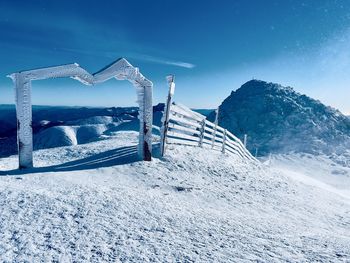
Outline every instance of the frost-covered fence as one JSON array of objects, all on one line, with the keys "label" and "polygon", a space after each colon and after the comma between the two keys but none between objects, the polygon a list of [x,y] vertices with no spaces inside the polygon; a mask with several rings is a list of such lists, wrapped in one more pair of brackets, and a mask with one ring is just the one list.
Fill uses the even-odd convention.
[{"label": "frost-covered fence", "polygon": [[175,76],[173,75],[168,75],[167,78],[166,77],[169,86],[169,90],[166,104],[165,105],[164,112],[162,120],[161,137],[161,141],[160,148],[161,156],[163,156],[165,152],[165,140],[167,135],[168,129],[169,117],[171,102],[173,94],[174,96],[175,86],[175,81],[174,83]]},{"label": "frost-covered fence", "polygon": [[169,108],[169,115],[164,114],[163,119],[163,124],[168,120],[165,127],[163,127],[163,132],[165,132],[164,141],[165,144],[175,144],[193,146],[217,150],[225,153],[238,155],[245,159],[256,161],[256,160],[237,137],[227,130],[217,125],[217,122],[213,123],[207,120],[205,116],[193,111],[186,106],[173,102]]}]

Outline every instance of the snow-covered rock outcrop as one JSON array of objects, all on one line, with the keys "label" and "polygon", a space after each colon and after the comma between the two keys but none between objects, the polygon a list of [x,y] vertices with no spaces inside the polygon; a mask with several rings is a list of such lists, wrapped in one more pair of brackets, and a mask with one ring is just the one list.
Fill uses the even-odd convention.
[{"label": "snow-covered rock outcrop", "polygon": [[[241,138],[246,134],[248,135],[248,148],[254,152],[257,147],[260,154],[267,154],[271,152],[288,152],[295,151],[300,152],[333,154],[334,153],[343,153],[346,149],[350,149],[350,119],[337,110],[326,106],[320,102],[309,97],[296,92],[290,87],[283,87],[277,84],[264,82],[259,80],[251,80],[244,84],[237,90],[232,92],[230,96],[226,98],[220,106],[219,125],[226,128]],[[213,120],[215,115],[212,113],[209,118]]]}]

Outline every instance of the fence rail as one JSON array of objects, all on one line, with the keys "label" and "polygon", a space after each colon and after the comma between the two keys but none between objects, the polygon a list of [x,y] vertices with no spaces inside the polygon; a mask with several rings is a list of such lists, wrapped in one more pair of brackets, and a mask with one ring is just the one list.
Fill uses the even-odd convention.
[{"label": "fence rail", "polygon": [[175,144],[201,147],[214,149],[225,153],[238,155],[245,159],[253,161],[258,161],[246,148],[240,139],[227,130],[217,125],[217,120],[213,123],[207,120],[205,116],[193,111],[186,106],[173,102],[173,103],[168,99],[168,105],[166,105],[166,111],[169,115],[163,115],[162,140],[164,150],[166,144]]}]

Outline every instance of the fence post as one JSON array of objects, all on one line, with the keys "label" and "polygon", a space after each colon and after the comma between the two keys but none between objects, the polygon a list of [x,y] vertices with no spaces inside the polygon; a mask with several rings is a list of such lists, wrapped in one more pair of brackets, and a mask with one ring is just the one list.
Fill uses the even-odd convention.
[{"label": "fence post", "polygon": [[164,156],[165,152],[166,137],[167,135],[169,123],[169,117],[171,104],[172,96],[174,95],[175,87],[175,77],[174,75],[170,75],[166,77],[169,86],[169,90],[167,100],[164,111],[162,120],[163,122],[162,128],[161,131],[161,143],[160,147],[161,151],[161,156]]},{"label": "fence post", "polygon": [[200,124],[201,125],[200,129],[199,142],[198,146],[201,147],[202,147],[203,143],[205,128],[205,119],[203,119]]},{"label": "fence post", "polygon": [[225,128],[224,131],[223,136],[224,134],[222,145],[222,153],[225,153],[226,139],[226,134],[227,130]]},{"label": "fence post", "polygon": [[244,134],[244,144],[243,142],[245,149],[247,145],[247,134]]},{"label": "fence post", "polygon": [[214,146],[215,140],[217,129],[218,122],[219,110],[219,106],[215,111],[216,114],[215,121],[214,131],[212,135],[213,135],[212,138],[212,144],[211,148],[215,147]]},{"label": "fence post", "polygon": [[17,128],[17,139],[18,149],[19,165],[19,169],[32,168],[33,166],[33,142],[32,119],[32,115],[31,92],[31,80],[26,78],[27,77],[20,73],[16,73],[13,79],[15,84],[16,92],[16,106]]}]

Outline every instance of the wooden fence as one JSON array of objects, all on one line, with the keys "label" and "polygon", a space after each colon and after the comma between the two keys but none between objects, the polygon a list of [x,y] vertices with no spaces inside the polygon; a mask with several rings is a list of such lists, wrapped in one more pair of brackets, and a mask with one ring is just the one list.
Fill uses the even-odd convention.
[{"label": "wooden fence", "polygon": [[163,118],[162,137],[161,141],[162,143],[162,155],[164,154],[166,144],[174,144],[194,146],[205,148],[209,148],[230,154],[238,155],[245,159],[253,161],[258,161],[251,154],[237,137],[227,130],[217,125],[217,120],[213,123],[207,120],[205,116],[193,111],[185,106],[174,102],[172,103],[168,100]]}]

